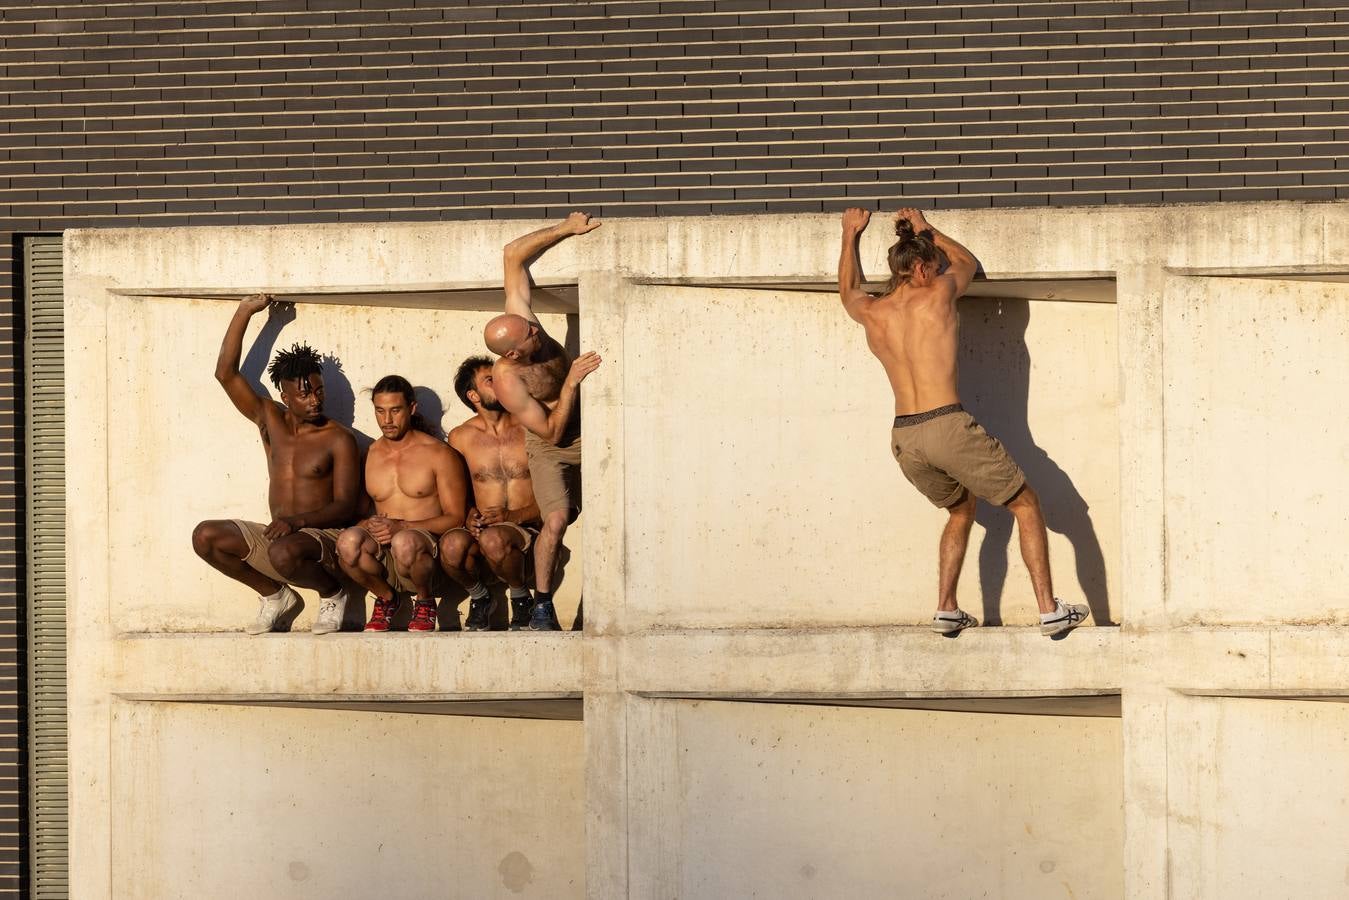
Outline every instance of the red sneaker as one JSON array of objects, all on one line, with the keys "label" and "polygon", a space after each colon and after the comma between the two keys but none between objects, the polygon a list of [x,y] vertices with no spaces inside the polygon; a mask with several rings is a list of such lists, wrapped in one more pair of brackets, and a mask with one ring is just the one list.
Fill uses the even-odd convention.
[{"label": "red sneaker", "polygon": [[364,630],[370,632],[387,632],[390,628],[390,621],[397,613],[401,603],[396,595],[388,600],[376,598],[373,612]]},{"label": "red sneaker", "polygon": [[436,629],[436,605],[434,600],[425,600],[417,599],[413,616],[408,626],[409,632],[430,632]]}]

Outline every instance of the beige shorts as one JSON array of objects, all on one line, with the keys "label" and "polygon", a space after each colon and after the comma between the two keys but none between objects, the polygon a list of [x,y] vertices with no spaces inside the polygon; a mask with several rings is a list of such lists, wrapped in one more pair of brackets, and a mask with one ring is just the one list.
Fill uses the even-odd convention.
[{"label": "beige shorts", "polygon": [[[385,580],[397,593],[415,593],[416,589],[412,582],[400,575],[395,564],[388,544],[380,544],[376,559],[384,566]],[[423,536],[428,541],[432,558],[439,558],[439,541],[435,535],[423,529],[402,529]],[[443,572],[439,565],[434,566],[431,589],[433,594],[438,594],[445,585]],[[357,528],[362,532],[374,539],[363,529]]]},{"label": "beige shorts", "polygon": [[534,494],[542,516],[561,510],[569,510],[569,521],[574,521],[581,509],[581,458],[582,440],[578,431],[571,441],[561,446],[555,446],[526,430],[526,448]]},{"label": "beige shorts", "polygon": [[1008,503],[1025,486],[1025,476],[1000,443],[957,404],[911,416],[897,417],[892,432],[891,448],[906,478],[931,502],[939,508],[947,508],[959,501],[965,488],[978,497],[999,505]]},{"label": "beige shorts", "polygon": [[[269,558],[268,550],[273,541],[265,537],[266,525],[246,520],[231,520],[241,533],[249,550],[244,561],[257,572],[279,583],[288,583],[287,579],[276,571]],[[336,540],[342,529],[305,528],[297,532],[311,536],[320,546],[320,564],[335,576],[342,577],[336,554]]]},{"label": "beige shorts", "polygon": [[[523,543],[521,548],[522,552],[528,551],[539,531],[538,525],[522,525],[510,522],[500,522],[485,527],[504,527],[515,531],[521,538]],[[459,527],[450,530],[446,533],[462,532],[472,537],[472,533],[467,528]]]}]

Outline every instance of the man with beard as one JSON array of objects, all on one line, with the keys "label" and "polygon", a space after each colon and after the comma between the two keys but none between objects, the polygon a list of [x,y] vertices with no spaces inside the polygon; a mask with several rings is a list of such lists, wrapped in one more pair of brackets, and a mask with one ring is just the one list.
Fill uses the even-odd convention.
[{"label": "man with beard", "polygon": [[252,635],[270,631],[301,602],[291,585],[317,590],[321,608],[312,629],[318,635],[339,630],[345,601],[334,549],[339,527],[355,519],[359,492],[359,457],[353,433],[324,416],[321,359],[313,349],[300,343],[278,353],[268,369],[272,384],[280,391],[281,405],[255,392],[239,371],[243,337],[252,316],[272,304],[271,296],[259,293],[240,301],[223,339],[215,374],[234,406],[257,427],[268,462],[270,524],[240,520],[208,520],[197,525],[193,533],[193,549],[212,567],[258,592],[261,601],[258,616],[245,630]]},{"label": "man with beard", "polygon": [[560,630],[552,600],[554,570],[562,537],[580,510],[581,431],[578,398],[580,382],[601,363],[599,355],[590,351],[572,361],[561,344],[544,331],[532,309],[529,265],[546,250],[570,236],[586,234],[601,226],[584,213],[574,211],[562,222],[517,238],[504,247],[505,314],[492,319],[483,332],[488,349],[500,356],[494,365],[493,382],[500,404],[526,429],[526,449],[532,481],[543,523],[534,548],[536,594],[529,627],[534,630]]},{"label": "man with beard", "polygon": [[534,496],[525,444],[526,431],[502,406],[493,389],[493,361],[485,355],[467,358],[458,369],[454,383],[456,394],[476,414],[450,432],[446,441],[465,458],[473,487],[474,507],[468,513],[464,527],[447,531],[440,540],[440,563],[445,572],[468,591],[471,605],[465,623],[466,630],[488,630],[495,603],[479,576],[481,560],[507,586],[512,612],[510,630],[522,630],[530,622],[532,602],[525,580],[525,556],[539,531],[539,509]]},{"label": "man with beard", "polygon": [[399,592],[415,594],[415,607],[408,631],[427,632],[436,630],[437,546],[441,534],[464,524],[467,501],[467,485],[463,462],[457,452],[425,431],[410,382],[398,375],[387,375],[372,389],[372,401],[381,436],[367,451],[364,485],[375,506],[375,514],[341,533],[337,546],[342,569],[375,597],[375,607],[365,631],[387,632],[400,604]]},{"label": "man with beard", "polygon": [[1089,613],[1086,604],[1064,604],[1053,596],[1045,525],[1037,495],[1003,446],[962,409],[958,392],[959,321],[956,303],[973,279],[979,265],[968,249],[929,225],[918,209],[904,208],[894,218],[897,240],[887,252],[891,278],[884,294],[875,298],[864,290],[858,246],[871,214],[866,209],[850,208],[844,213],[839,275],[840,298],[848,315],[864,326],[868,346],[881,362],[890,381],[896,403],[891,448],[904,476],[934,505],[949,514],[939,545],[939,602],[931,628],[950,636],[979,623],[956,605],[956,587],[975,514],[976,496],[1008,508],[1017,521],[1021,549],[1039,608],[1042,634],[1054,636],[1080,625]]}]

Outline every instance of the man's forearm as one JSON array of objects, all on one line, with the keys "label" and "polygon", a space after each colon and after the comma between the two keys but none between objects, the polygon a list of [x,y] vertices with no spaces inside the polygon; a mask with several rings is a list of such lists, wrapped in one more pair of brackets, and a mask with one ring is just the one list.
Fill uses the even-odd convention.
[{"label": "man's forearm", "polygon": [[972,265],[978,262],[972,253],[961,244],[930,225],[933,236],[934,244],[954,263],[958,261],[958,257]]},{"label": "man's forearm", "polygon": [[844,231],[838,271],[839,291],[845,298],[852,292],[860,289],[863,279],[863,274],[859,250],[861,232],[852,232]]},{"label": "man's forearm", "polygon": [[464,515],[446,514],[426,519],[412,521],[402,520],[403,527],[426,531],[438,536],[449,530],[463,526],[465,519]]},{"label": "man's forearm", "polygon": [[219,381],[238,372],[242,356],[242,343],[252,314],[242,309],[236,309],[223,339],[216,366],[216,377]]},{"label": "man's forearm", "polygon": [[507,244],[504,250],[506,256],[521,260],[529,259],[567,238],[572,235],[564,221],[519,237]]},{"label": "man's forearm", "polygon": [[573,413],[579,393],[579,383],[573,383],[569,380],[564,382],[556,404],[549,412],[547,421],[548,433],[542,436],[554,445],[559,445],[566,431],[567,426]]}]

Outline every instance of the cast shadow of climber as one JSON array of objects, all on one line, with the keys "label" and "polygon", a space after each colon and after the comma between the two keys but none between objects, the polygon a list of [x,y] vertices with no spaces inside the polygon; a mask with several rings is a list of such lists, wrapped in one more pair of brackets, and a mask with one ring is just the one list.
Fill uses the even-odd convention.
[{"label": "cast shadow of climber", "polygon": [[[1105,561],[1088,505],[1068,474],[1035,442],[1028,421],[1030,354],[1024,340],[1032,302],[1022,299],[965,299],[960,304],[961,336],[960,395],[967,410],[995,437],[999,439],[1026,474],[1027,480],[1038,494],[1048,530],[1067,537],[1073,549],[1077,586],[1055,584],[1055,592],[1067,602],[1075,601],[1074,593],[1080,591],[1089,605],[1096,625],[1112,625]],[[987,531],[978,554],[984,625],[1002,625],[1001,608],[1015,523],[1008,509],[980,502],[975,519]],[[1029,582],[1016,590],[1032,600]],[[1101,450],[1114,455],[1118,449],[1112,446]]]}]

